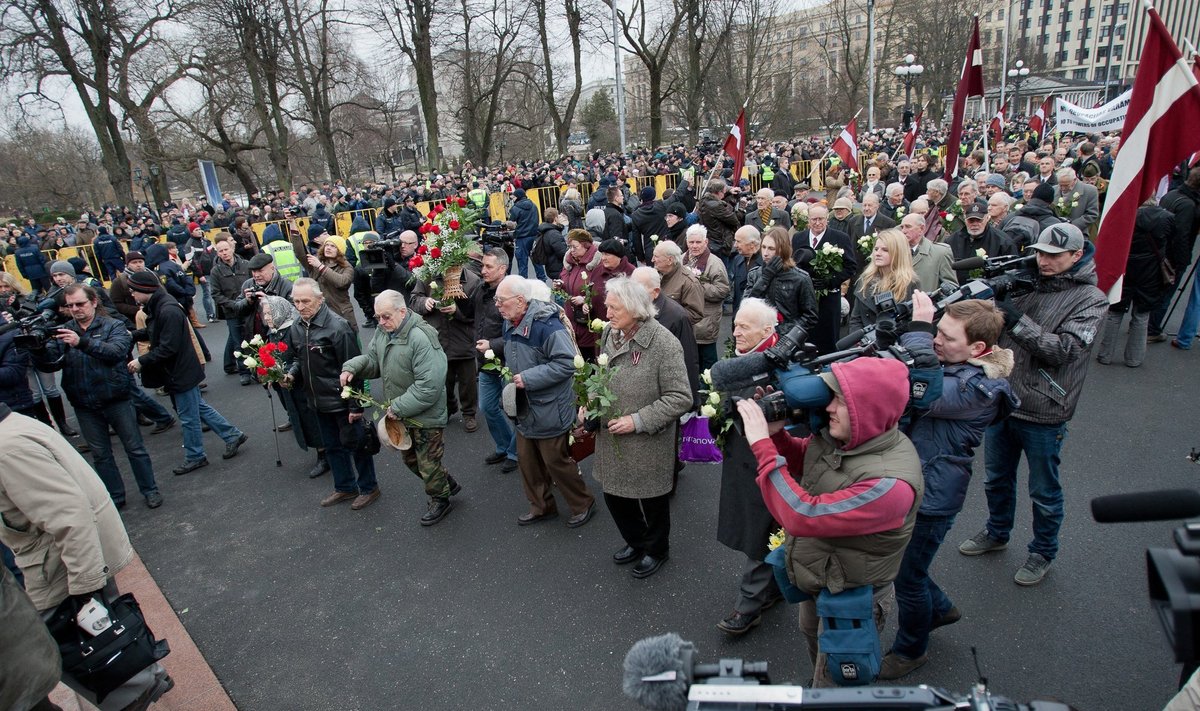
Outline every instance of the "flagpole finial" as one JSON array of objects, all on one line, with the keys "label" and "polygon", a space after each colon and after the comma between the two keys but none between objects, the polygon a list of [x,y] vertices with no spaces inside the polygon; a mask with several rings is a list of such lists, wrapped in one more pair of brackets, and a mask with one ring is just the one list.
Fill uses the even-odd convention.
[{"label": "flagpole finial", "polygon": [[1153,10],[1154,8],[1153,0],[1142,0],[1146,10]]}]

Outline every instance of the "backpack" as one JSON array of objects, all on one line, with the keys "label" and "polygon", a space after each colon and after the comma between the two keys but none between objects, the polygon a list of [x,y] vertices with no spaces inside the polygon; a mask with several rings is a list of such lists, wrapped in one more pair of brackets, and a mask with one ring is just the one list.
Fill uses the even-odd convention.
[{"label": "backpack", "polygon": [[549,251],[545,243],[545,237],[548,231],[539,231],[539,234],[535,241],[530,253],[530,258],[535,265],[540,265],[544,266],[549,263],[550,255]]}]

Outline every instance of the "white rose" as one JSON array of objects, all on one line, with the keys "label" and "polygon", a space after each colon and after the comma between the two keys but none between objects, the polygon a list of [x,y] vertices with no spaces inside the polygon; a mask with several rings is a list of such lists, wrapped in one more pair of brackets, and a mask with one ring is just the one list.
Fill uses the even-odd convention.
[{"label": "white rose", "polygon": [[264,345],[264,341],[261,335],[256,334],[251,340],[251,344],[257,346]]},{"label": "white rose", "polygon": [[705,383],[711,386],[712,382],[711,369],[709,369],[704,371],[701,375],[701,380]]},{"label": "white rose", "polygon": [[591,322],[590,326],[592,330],[602,331],[606,324],[606,322],[596,318]]},{"label": "white rose", "polygon": [[239,350],[234,352],[234,356],[239,358],[243,357],[243,353]]},{"label": "white rose", "polygon": [[573,360],[574,367],[578,370],[582,370],[586,364],[584,358],[580,355],[576,355]]},{"label": "white rose", "polygon": [[705,417],[711,418],[717,415],[717,411],[712,405],[706,404],[701,407],[700,413]]},{"label": "white rose", "polygon": [[656,234],[654,234],[650,236],[650,240],[654,243],[658,242],[660,237]]},{"label": "white rose", "polygon": [[495,354],[493,349],[487,349],[484,354],[486,360],[491,360],[495,358]]},{"label": "white rose", "polygon": [[257,363],[255,359],[248,356],[243,362],[246,367],[256,367]]},{"label": "white rose", "polygon": [[247,340],[243,340],[240,345],[242,348],[246,348],[250,345]]},{"label": "white rose", "polygon": [[607,354],[602,353],[597,357],[597,361],[598,365],[602,366],[607,366],[609,362],[609,358]]},{"label": "white rose", "polygon": [[341,399],[349,399],[352,393],[350,386],[345,386],[341,392]]},{"label": "white rose", "polygon": [[582,272],[581,273],[581,279],[586,282],[589,278],[588,272],[584,271]]},{"label": "white rose", "polygon": [[721,400],[720,394],[716,392],[711,392],[708,398],[708,402],[713,405],[719,404]]}]

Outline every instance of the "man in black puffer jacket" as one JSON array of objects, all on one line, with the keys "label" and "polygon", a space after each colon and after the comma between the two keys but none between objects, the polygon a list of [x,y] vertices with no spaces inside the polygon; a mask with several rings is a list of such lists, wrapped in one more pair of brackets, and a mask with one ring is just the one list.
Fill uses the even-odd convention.
[{"label": "man in black puffer jacket", "polygon": [[632,214],[632,229],[630,233],[631,250],[637,262],[641,264],[649,265],[652,259],[654,245],[650,237],[658,236],[660,240],[668,238],[670,231],[667,225],[666,218],[668,207],[664,201],[656,200],[654,188],[647,186],[641,190],[641,203]]}]

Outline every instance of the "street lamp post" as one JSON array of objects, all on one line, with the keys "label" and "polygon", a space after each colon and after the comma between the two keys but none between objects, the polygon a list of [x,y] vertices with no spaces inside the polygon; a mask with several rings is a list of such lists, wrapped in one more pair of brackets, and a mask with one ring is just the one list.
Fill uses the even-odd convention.
[{"label": "street lamp post", "polygon": [[904,64],[895,67],[894,72],[904,85],[905,89],[905,95],[903,123],[906,132],[910,129],[912,117],[911,104],[911,92],[912,86],[924,70],[923,65],[915,64],[916,57],[910,53],[903,58]]},{"label": "street lamp post", "polygon": [[1029,68],[1024,66],[1023,60],[1017,60],[1014,65],[1013,69],[1008,70],[1007,75],[1009,79],[1013,82],[1014,88],[1012,101],[1013,105],[1012,115],[1016,116],[1021,114],[1019,103],[1019,93],[1021,85],[1026,79],[1030,73]]},{"label": "street lamp post", "polygon": [[134,169],[134,182],[141,186],[145,202],[148,208],[150,201],[147,188],[151,178],[143,177],[143,173],[142,168],[138,167]]}]

